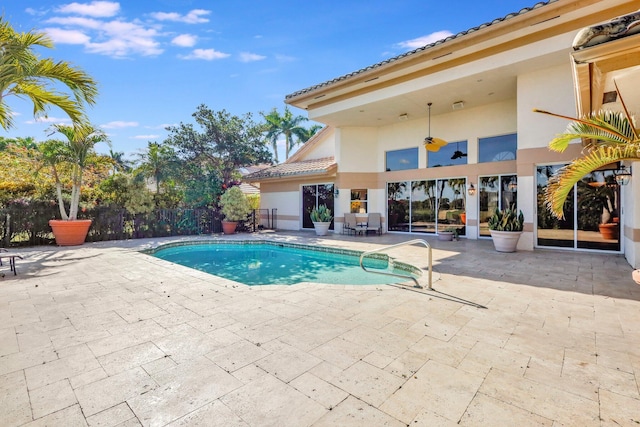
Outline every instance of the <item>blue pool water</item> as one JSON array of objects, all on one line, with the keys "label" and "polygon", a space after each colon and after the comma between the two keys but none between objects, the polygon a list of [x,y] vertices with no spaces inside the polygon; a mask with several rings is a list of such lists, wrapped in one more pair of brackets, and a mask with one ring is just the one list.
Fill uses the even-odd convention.
[{"label": "blue pool water", "polygon": [[[255,243],[233,244],[220,243],[210,244],[194,244],[159,248],[152,252],[152,256],[249,285],[257,285],[274,284],[289,285],[301,282],[311,282],[331,284],[387,284],[403,282],[408,280],[366,272],[359,267],[359,253],[348,251],[354,254],[326,252],[268,242],[257,242]],[[406,268],[389,270],[387,259],[374,259],[366,257],[364,265],[368,268],[374,268],[389,272],[400,272],[405,275],[410,273]]]}]

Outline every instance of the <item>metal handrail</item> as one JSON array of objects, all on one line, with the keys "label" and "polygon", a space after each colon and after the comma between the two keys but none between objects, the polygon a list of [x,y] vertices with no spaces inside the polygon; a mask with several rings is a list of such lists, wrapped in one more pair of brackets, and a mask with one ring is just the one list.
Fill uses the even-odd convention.
[{"label": "metal handrail", "polygon": [[403,278],[408,278],[414,281],[415,287],[422,288],[417,279],[411,275],[406,275],[395,273],[385,272],[378,270],[369,270],[363,265],[363,261],[366,256],[376,253],[403,246],[418,244],[423,244],[428,250],[428,289],[433,291],[432,284],[432,249],[428,242],[422,239],[416,239],[408,241],[364,252],[360,255],[360,266],[364,271],[379,274]]}]

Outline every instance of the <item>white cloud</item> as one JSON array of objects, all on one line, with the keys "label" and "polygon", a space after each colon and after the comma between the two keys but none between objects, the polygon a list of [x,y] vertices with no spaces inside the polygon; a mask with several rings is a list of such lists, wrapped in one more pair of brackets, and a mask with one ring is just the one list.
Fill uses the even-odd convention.
[{"label": "white cloud", "polygon": [[46,22],[51,23],[60,24],[66,26],[76,26],[96,30],[101,28],[104,22],[92,18],[76,17],[54,17],[47,20]]},{"label": "white cloud", "polygon": [[292,62],[296,60],[296,58],[295,57],[281,54],[277,54],[275,57],[277,61],[284,62]]},{"label": "white cloud", "polygon": [[59,28],[45,28],[44,30],[55,43],[66,44],[80,44],[85,45],[90,42],[90,37],[81,31],[75,30],[67,30]]},{"label": "white cloud", "polygon": [[[90,18],[76,17],[55,17],[48,20],[49,23],[55,23],[67,26],[75,26],[97,31],[95,42],[88,36],[81,42],[89,52],[118,57],[124,57],[134,54],[140,54],[146,56],[160,55],[163,51],[156,39],[160,34],[154,28],[146,28],[139,23],[116,20],[106,22]],[[63,36],[71,36],[71,30],[56,28],[48,28],[47,33]],[[75,32],[76,38],[61,38],[61,43],[78,43],[80,32]]]},{"label": "white cloud", "polygon": [[130,121],[132,122],[122,121],[114,121],[101,125],[102,128],[109,129],[117,129],[131,127],[136,127],[139,125],[138,122]]},{"label": "white cloud", "polygon": [[427,45],[446,38],[454,34],[446,30],[442,30],[420,37],[410,40],[401,42],[397,44],[399,47],[409,49],[416,49]]},{"label": "white cloud", "polygon": [[156,12],[151,14],[152,17],[160,21],[168,21],[181,22],[190,24],[203,23],[209,22],[209,19],[202,17],[210,14],[211,12],[207,10],[199,9],[195,9],[184,15],[180,15],[179,13],[171,12]]},{"label": "white cloud", "polygon": [[194,49],[191,54],[187,55],[179,55],[179,58],[189,60],[197,59],[208,60],[213,60],[226,58],[230,56],[230,54],[225,53],[217,51],[214,49]]},{"label": "white cloud", "polygon": [[59,118],[48,116],[50,117],[40,117],[36,119],[25,121],[26,124],[45,124],[49,123],[60,124],[66,124],[71,123],[71,119],[67,117],[63,118]]},{"label": "white cloud", "polygon": [[240,56],[240,61],[243,62],[253,62],[263,60],[267,57],[265,56],[247,52],[242,52],[238,55]]},{"label": "white cloud", "polygon": [[100,1],[93,1],[90,3],[75,3],[66,4],[57,8],[57,11],[68,14],[73,14],[96,17],[110,17],[114,16],[119,12],[120,6],[118,2]]},{"label": "white cloud", "polygon": [[131,139],[150,140],[156,139],[160,137],[160,135],[148,134],[150,135],[140,135],[132,136]]},{"label": "white cloud", "polygon": [[182,34],[177,36],[172,39],[171,43],[177,46],[186,47],[191,47],[195,45],[197,41],[197,36],[189,34]]}]

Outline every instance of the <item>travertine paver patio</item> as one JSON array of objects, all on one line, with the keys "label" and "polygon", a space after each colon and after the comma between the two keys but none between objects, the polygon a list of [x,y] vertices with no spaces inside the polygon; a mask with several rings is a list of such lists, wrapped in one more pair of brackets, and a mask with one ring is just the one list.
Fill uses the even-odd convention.
[{"label": "travertine paver patio", "polygon": [[[92,243],[76,248],[30,248],[19,251],[26,259],[18,264],[18,275],[0,279],[0,407],[3,426],[134,426],[192,425],[219,426],[360,426],[537,425],[616,426],[640,424],[640,287],[630,280],[631,269],[622,256],[552,251],[494,253],[490,241],[431,242],[435,245],[435,293],[385,286],[329,286],[313,284],[251,288],[147,256],[136,251],[157,244],[160,240]],[[267,235],[238,235],[233,238],[264,238],[365,249],[413,238],[397,235],[317,238],[309,233],[275,233]],[[397,257],[425,268],[426,251],[418,245],[395,251]]]}]

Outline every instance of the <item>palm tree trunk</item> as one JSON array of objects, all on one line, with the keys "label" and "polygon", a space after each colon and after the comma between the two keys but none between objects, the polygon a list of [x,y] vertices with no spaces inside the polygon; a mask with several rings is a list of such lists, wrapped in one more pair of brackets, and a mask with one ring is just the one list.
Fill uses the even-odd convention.
[{"label": "palm tree trunk", "polygon": [[62,185],[60,181],[59,176],[57,172],[57,168],[53,165],[52,169],[56,184],[56,191],[58,202],[59,209],[62,220],[68,220],[68,215],[67,215],[62,194]]}]

